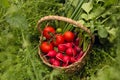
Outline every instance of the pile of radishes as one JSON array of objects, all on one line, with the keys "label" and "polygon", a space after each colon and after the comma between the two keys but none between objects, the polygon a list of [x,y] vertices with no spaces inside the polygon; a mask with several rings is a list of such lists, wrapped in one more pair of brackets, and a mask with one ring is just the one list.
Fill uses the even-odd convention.
[{"label": "pile of radishes", "polygon": [[58,31],[56,30],[51,26],[46,26],[43,30],[43,37],[47,38],[46,39],[42,41],[41,45],[39,46],[41,51],[46,58],[47,58],[49,63],[54,66],[58,66],[63,67],[67,66],[77,61],[81,58],[84,53],[82,50],[83,49],[79,47],[79,43],[80,41],[78,37],[71,31],[67,31],[62,34],[55,31]]}]

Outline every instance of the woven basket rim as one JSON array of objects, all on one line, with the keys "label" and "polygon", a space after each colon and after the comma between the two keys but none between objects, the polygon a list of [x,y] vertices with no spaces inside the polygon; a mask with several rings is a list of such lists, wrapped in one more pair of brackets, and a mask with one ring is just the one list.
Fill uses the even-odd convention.
[{"label": "woven basket rim", "polygon": [[[37,26],[39,32],[42,33],[42,31],[40,27],[42,23],[42,22],[50,20],[57,20],[66,22],[76,26],[77,27],[81,28],[83,30],[88,33],[91,38],[91,41],[87,48],[87,50],[86,50],[81,58],[82,59],[80,59],[74,63],[71,64],[65,67],[57,67],[52,65],[47,61],[46,61],[42,55],[39,46],[38,49],[38,53],[43,62],[44,63],[50,67],[54,68],[63,69],[67,69],[74,66],[74,65],[78,65],[84,58],[87,54],[91,48],[94,42],[94,36],[89,29],[76,21],[69,18],[63,17],[63,16],[49,15],[51,16],[47,16],[43,17],[38,21]],[[43,36],[41,34],[39,44],[40,46],[41,42]]]}]

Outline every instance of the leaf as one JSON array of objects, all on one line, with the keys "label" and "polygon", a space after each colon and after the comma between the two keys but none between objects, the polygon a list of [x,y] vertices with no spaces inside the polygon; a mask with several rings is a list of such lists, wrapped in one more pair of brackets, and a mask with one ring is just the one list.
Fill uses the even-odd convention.
[{"label": "leaf", "polygon": [[108,32],[107,31],[103,26],[99,26],[98,29],[98,35],[102,38],[106,38],[108,36]]},{"label": "leaf", "polygon": [[108,30],[109,36],[108,38],[110,42],[113,42],[116,38],[117,37],[116,34],[118,30],[118,28],[114,28],[110,29],[110,27],[106,27],[107,32]]},{"label": "leaf", "polygon": [[88,15],[84,13],[82,15],[81,13],[81,18],[86,19],[84,20],[89,20],[88,17]]},{"label": "leaf", "polygon": [[85,21],[83,20],[78,20],[80,21],[76,21],[81,24],[85,24]]},{"label": "leaf", "polygon": [[70,4],[75,7],[78,5],[79,1],[80,0],[68,0],[69,4]]},{"label": "leaf", "polygon": [[100,16],[102,16],[100,15],[104,12],[105,8],[103,7],[98,7],[92,11],[91,14],[88,15],[88,19],[98,18],[96,17]]},{"label": "leaf", "polygon": [[91,2],[85,3],[82,5],[82,9],[87,13],[88,13],[93,9],[93,5],[92,1],[89,1]]},{"label": "leaf", "polygon": [[79,0],[71,0],[73,1],[72,4],[75,8],[79,2]]}]

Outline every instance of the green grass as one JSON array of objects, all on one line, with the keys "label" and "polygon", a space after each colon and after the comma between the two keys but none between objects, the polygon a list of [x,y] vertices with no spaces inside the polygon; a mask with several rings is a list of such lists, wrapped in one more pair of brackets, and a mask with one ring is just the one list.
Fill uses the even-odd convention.
[{"label": "green grass", "polygon": [[[119,80],[120,69],[119,56],[120,58],[119,51],[119,36],[116,35],[120,33],[119,32],[118,27],[120,26],[119,22],[120,20],[120,9],[119,11],[120,6],[119,2],[112,0],[108,1],[104,0],[94,0],[96,1],[90,0],[80,0],[82,1],[76,0],[66,0],[65,3],[60,0],[0,0],[0,80]],[[61,73],[57,70],[54,70],[43,64],[37,53],[40,33],[38,31],[36,27],[37,21],[42,17],[47,15],[59,15],[69,17],[82,23],[89,28],[96,37],[96,39],[85,66],[84,66],[82,70],[75,72],[77,73],[69,74]],[[59,22],[58,25],[63,27],[65,26],[64,30],[67,30],[72,29],[70,25]],[[88,4],[91,4],[91,6],[87,8]],[[86,5],[87,9],[82,5]],[[117,2],[118,3],[113,3],[113,2]],[[74,1],[74,3],[71,2]]]}]

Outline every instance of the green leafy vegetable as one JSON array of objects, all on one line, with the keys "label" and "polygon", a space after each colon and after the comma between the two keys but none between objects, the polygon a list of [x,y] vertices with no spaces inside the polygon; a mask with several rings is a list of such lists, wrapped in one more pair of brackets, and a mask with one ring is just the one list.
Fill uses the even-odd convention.
[{"label": "green leafy vegetable", "polygon": [[90,2],[86,3],[85,2],[82,6],[82,9],[88,14],[92,9],[93,8],[93,4],[91,0]]},{"label": "green leafy vegetable", "polygon": [[108,36],[108,32],[107,31],[103,26],[99,26],[98,29],[98,35],[102,38],[106,38]]}]

